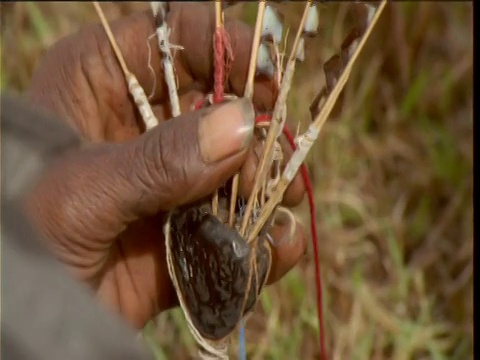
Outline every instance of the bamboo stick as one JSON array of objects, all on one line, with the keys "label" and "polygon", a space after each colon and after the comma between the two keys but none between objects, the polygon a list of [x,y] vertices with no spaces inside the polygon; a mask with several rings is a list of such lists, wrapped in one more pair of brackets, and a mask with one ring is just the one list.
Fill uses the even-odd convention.
[{"label": "bamboo stick", "polygon": [[109,24],[100,5],[97,1],[92,1],[93,4],[105,30],[110,43],[117,58],[128,85],[128,89],[135,102],[138,107],[140,113],[147,131],[159,124],[158,120],[155,116],[152,110],[147,97],[134,74],[130,72],[124,58],[112,32]]},{"label": "bamboo stick", "polygon": [[[253,41],[247,77],[247,81],[244,92],[244,96],[251,99],[253,95],[254,78],[255,76],[258,52],[261,36],[263,22],[266,5],[266,1],[264,0],[259,2]],[[239,172],[233,176],[232,183],[229,214],[229,224],[232,228],[234,221],[235,209],[238,195],[239,177]]]}]

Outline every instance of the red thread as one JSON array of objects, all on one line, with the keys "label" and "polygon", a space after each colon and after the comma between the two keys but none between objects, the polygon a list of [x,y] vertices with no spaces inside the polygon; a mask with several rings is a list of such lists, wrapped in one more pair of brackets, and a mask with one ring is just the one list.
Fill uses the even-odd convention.
[{"label": "red thread", "polygon": [[231,65],[234,59],[233,56],[233,52],[228,34],[223,27],[215,29],[214,38],[214,103],[222,102],[224,97],[224,85],[229,75],[231,69]]},{"label": "red thread", "polygon": [[214,103],[218,103],[223,101],[224,93],[224,88],[225,56],[224,38],[223,33],[221,28],[216,28],[214,35]]},{"label": "red thread", "polygon": [[[312,237],[312,242],[314,253],[315,273],[317,300],[317,309],[319,325],[321,353],[321,359],[326,360],[327,359],[326,354],[323,317],[323,296],[322,292],[321,275],[318,244],[318,237],[316,225],[316,209],[313,194],[313,190],[311,180],[306,166],[303,162],[300,169],[308,197],[310,210],[310,221]],[[286,125],[283,130],[283,133],[294,150],[297,148],[293,136]]]},{"label": "red thread", "polygon": [[[326,354],[323,315],[323,300],[320,263],[319,259],[318,242],[318,237],[316,225],[316,209],[313,194],[313,190],[311,180],[306,166],[303,162],[300,169],[303,181],[306,189],[309,202],[310,212],[310,223],[312,238],[312,242],[314,253],[315,273],[317,304],[317,311],[319,324],[321,355],[321,359],[326,360],[327,358]],[[296,150],[296,146],[293,135],[286,125],[283,129],[283,133],[293,150]],[[271,120],[271,116],[267,114],[263,114],[256,117],[255,122],[257,123],[269,121]]]},{"label": "red thread", "polygon": [[223,28],[224,44],[224,45],[226,53],[225,64],[225,83],[226,83],[229,77],[233,64],[234,59],[233,50],[231,43],[230,35]]}]

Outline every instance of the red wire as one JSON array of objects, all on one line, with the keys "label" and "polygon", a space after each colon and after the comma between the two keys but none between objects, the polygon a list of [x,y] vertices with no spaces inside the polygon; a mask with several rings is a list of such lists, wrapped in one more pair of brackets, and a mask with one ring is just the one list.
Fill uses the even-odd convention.
[{"label": "red wire", "polygon": [[[319,258],[318,241],[318,237],[316,225],[316,209],[313,194],[313,190],[311,180],[306,165],[302,163],[300,170],[307,193],[310,210],[310,223],[312,238],[312,242],[314,253],[315,275],[317,302],[317,310],[320,334],[321,359],[326,360],[327,358],[326,354],[323,317],[323,300],[320,263]],[[297,147],[294,140],[294,137],[286,124],[282,131],[293,150],[296,150]],[[255,120],[256,123],[263,122],[271,120],[271,116],[267,114],[257,116]]]}]

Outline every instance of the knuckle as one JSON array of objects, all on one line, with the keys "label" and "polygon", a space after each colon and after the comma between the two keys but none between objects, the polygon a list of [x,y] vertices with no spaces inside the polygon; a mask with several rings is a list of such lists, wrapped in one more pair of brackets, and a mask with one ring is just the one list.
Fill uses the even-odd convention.
[{"label": "knuckle", "polygon": [[167,210],[181,203],[184,199],[188,197],[188,192],[193,186],[188,170],[193,155],[188,152],[191,148],[191,144],[188,136],[180,133],[180,129],[176,126],[171,126],[170,121],[160,125],[158,129],[145,135],[149,137],[142,144],[140,148],[140,153],[135,157],[142,160],[141,164],[140,179],[141,185],[149,191],[155,193],[160,201],[160,206],[163,210]]}]

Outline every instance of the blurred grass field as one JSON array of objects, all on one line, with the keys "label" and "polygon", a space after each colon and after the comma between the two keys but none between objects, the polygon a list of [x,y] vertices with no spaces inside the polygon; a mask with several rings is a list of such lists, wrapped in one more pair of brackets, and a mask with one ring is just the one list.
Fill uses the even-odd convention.
[{"label": "blurred grass field", "polygon": [[[341,114],[326,125],[308,163],[314,183],[319,231],[326,329],[329,359],[473,359],[473,10],[471,2],[398,2],[389,5],[354,70],[347,86]],[[256,311],[247,324],[247,348],[250,359],[314,359],[319,357],[318,326],[316,319],[313,258],[310,247],[305,257],[283,280],[265,290]],[[2,2],[1,7],[2,44],[1,53],[1,89],[22,92],[28,85],[36,62],[51,44],[97,18],[90,3],[64,3]],[[289,113],[305,127],[310,118],[308,107],[325,80],[322,65],[340,46],[349,25],[348,3],[320,3],[320,35],[307,41],[307,60],[298,67],[289,104]],[[194,345],[180,309],[160,315],[158,330],[146,329],[158,359],[180,359],[194,356]],[[111,19],[148,7],[146,3],[104,3],[107,17]],[[255,21],[256,4],[235,5],[229,12],[249,22]],[[300,15],[302,4],[280,4],[293,31]],[[307,203],[295,209],[297,216],[308,225]],[[236,343],[235,339],[231,352],[236,357]]]}]

